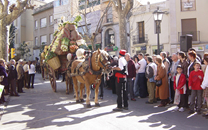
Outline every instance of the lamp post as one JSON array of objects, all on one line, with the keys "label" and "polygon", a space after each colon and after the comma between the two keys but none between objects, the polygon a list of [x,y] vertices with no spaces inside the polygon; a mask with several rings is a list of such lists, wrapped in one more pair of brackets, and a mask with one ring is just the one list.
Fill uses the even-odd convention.
[{"label": "lamp post", "polygon": [[158,9],[154,11],[153,14],[154,19],[155,23],[155,32],[157,35],[157,53],[159,56],[160,52],[160,48],[159,37],[159,33],[161,33],[161,29],[160,24],[162,20],[163,14],[166,12],[161,12],[163,11],[159,10],[159,7],[156,8]]}]

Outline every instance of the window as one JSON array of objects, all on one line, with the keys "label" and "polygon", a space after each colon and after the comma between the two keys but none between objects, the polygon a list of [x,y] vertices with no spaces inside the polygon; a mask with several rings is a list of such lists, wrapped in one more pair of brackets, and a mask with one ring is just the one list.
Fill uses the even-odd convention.
[{"label": "window", "polygon": [[57,7],[63,5],[67,5],[68,4],[68,0],[58,0],[54,1],[54,7]]},{"label": "window", "polygon": [[52,43],[53,39],[53,34],[50,34],[50,43]]},{"label": "window", "polygon": [[197,19],[195,18],[191,18],[193,19],[182,19],[181,21],[182,33],[181,31],[180,36],[191,35],[192,35],[192,40],[194,41],[198,41],[199,39],[199,32],[197,30]]},{"label": "window", "polygon": [[46,44],[47,44],[47,37],[48,36],[44,35],[42,36],[41,37],[41,45]]},{"label": "window", "polygon": [[35,46],[39,45],[38,44],[38,37],[35,37]]},{"label": "window", "polygon": [[138,27],[139,31],[138,29],[139,33],[139,40],[138,38],[139,41],[137,42],[142,43],[146,42],[145,41],[145,36],[144,25],[144,21],[140,22],[138,22]]},{"label": "window", "polygon": [[35,20],[35,29],[38,29],[38,22],[39,21]]},{"label": "window", "polygon": [[113,46],[115,45],[115,40],[114,31],[112,29],[108,29],[105,33],[105,46],[110,46],[108,47]]},{"label": "window", "polygon": [[53,16],[51,16],[53,15],[49,16],[49,24],[52,25],[53,23]]},{"label": "window", "polygon": [[46,19],[47,18],[42,18],[40,21],[40,26],[41,28],[46,27],[47,22]]},{"label": "window", "polygon": [[181,11],[195,11],[196,9],[196,0],[181,0]]},{"label": "window", "polygon": [[110,7],[107,12],[107,24],[109,22],[113,22],[113,16],[112,11],[112,7]]}]

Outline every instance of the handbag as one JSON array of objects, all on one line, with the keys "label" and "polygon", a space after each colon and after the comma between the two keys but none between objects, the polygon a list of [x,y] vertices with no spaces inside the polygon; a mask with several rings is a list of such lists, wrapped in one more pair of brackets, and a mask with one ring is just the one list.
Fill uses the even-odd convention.
[{"label": "handbag", "polygon": [[162,85],[162,80],[156,80],[156,86],[158,87]]}]

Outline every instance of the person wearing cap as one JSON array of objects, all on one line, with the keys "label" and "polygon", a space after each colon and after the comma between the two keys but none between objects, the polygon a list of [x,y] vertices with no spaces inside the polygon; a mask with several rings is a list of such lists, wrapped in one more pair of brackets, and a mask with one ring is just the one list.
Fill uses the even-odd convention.
[{"label": "person wearing cap", "polygon": [[23,84],[24,72],[23,65],[23,61],[21,58],[18,62],[18,65],[16,66],[17,72],[17,83],[18,87],[17,85],[18,91],[18,93],[24,93],[22,89],[23,87],[24,82]]},{"label": "person wearing cap", "polygon": [[[183,112],[185,107],[186,109],[188,106],[188,101],[186,97],[187,97],[186,94],[187,87],[186,84],[186,78],[185,74],[182,73],[183,69],[182,71],[182,66],[180,65],[178,65],[176,69],[177,73],[175,77],[174,75],[174,85],[173,85],[175,92],[175,97],[174,101],[175,99],[174,103],[178,102],[177,103],[178,103],[178,106],[176,108],[177,111],[179,109],[180,112]],[[179,102],[176,101],[177,100],[179,100]]]},{"label": "person wearing cap", "polygon": [[[208,79],[207,81],[208,77],[208,53],[205,53],[204,56],[204,64],[206,65],[205,69],[203,83],[202,81],[201,87],[204,91],[203,92],[203,97],[205,98],[207,105],[208,108]],[[208,120],[208,112],[207,110],[204,114],[204,115]]]},{"label": "person wearing cap", "polygon": [[[191,89],[191,98],[190,109],[189,114],[193,114],[196,106],[197,113],[200,114],[201,114],[202,99],[202,95],[203,89],[202,91],[201,85],[203,80],[204,74],[202,70],[200,68],[201,64],[198,61],[194,63],[194,71],[191,71],[190,75],[189,76],[189,89]],[[197,97],[197,105],[195,106],[195,100]]]},{"label": "person wearing cap", "polygon": [[[118,63],[118,67],[113,67],[114,73],[115,73],[116,81],[116,85],[117,101],[117,108],[113,109],[113,111],[123,111],[123,109],[128,110],[128,101],[126,89],[126,80],[125,82],[126,78],[126,73],[129,71],[125,70],[128,68],[126,68],[127,62],[124,57],[126,52],[125,50],[120,50],[119,55]],[[123,96],[123,101],[124,105],[122,105],[122,98]]]}]

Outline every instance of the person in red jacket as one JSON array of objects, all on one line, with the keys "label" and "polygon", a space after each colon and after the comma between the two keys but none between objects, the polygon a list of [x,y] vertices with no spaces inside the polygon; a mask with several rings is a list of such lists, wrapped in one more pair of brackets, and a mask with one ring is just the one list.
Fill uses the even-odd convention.
[{"label": "person in red jacket", "polygon": [[[187,91],[186,82],[186,76],[182,73],[183,69],[182,71],[182,67],[183,66],[179,65],[177,67],[177,74],[178,75],[174,76],[174,88],[175,92],[177,89],[180,93],[180,101],[177,107],[177,110],[178,108],[180,112],[184,111],[185,110],[183,109],[188,107],[188,100],[185,99],[187,99],[186,96],[186,89]],[[176,95],[175,96],[176,98]]]},{"label": "person in red jacket", "polygon": [[189,76],[189,89],[191,89],[191,98],[190,109],[189,114],[193,114],[194,113],[195,101],[196,96],[197,98],[197,114],[201,114],[202,99],[202,95],[203,91],[201,87],[202,82],[203,80],[204,74],[202,70],[200,70],[200,66],[201,66],[200,62],[195,62],[194,67],[194,71],[191,71],[190,75]]}]

